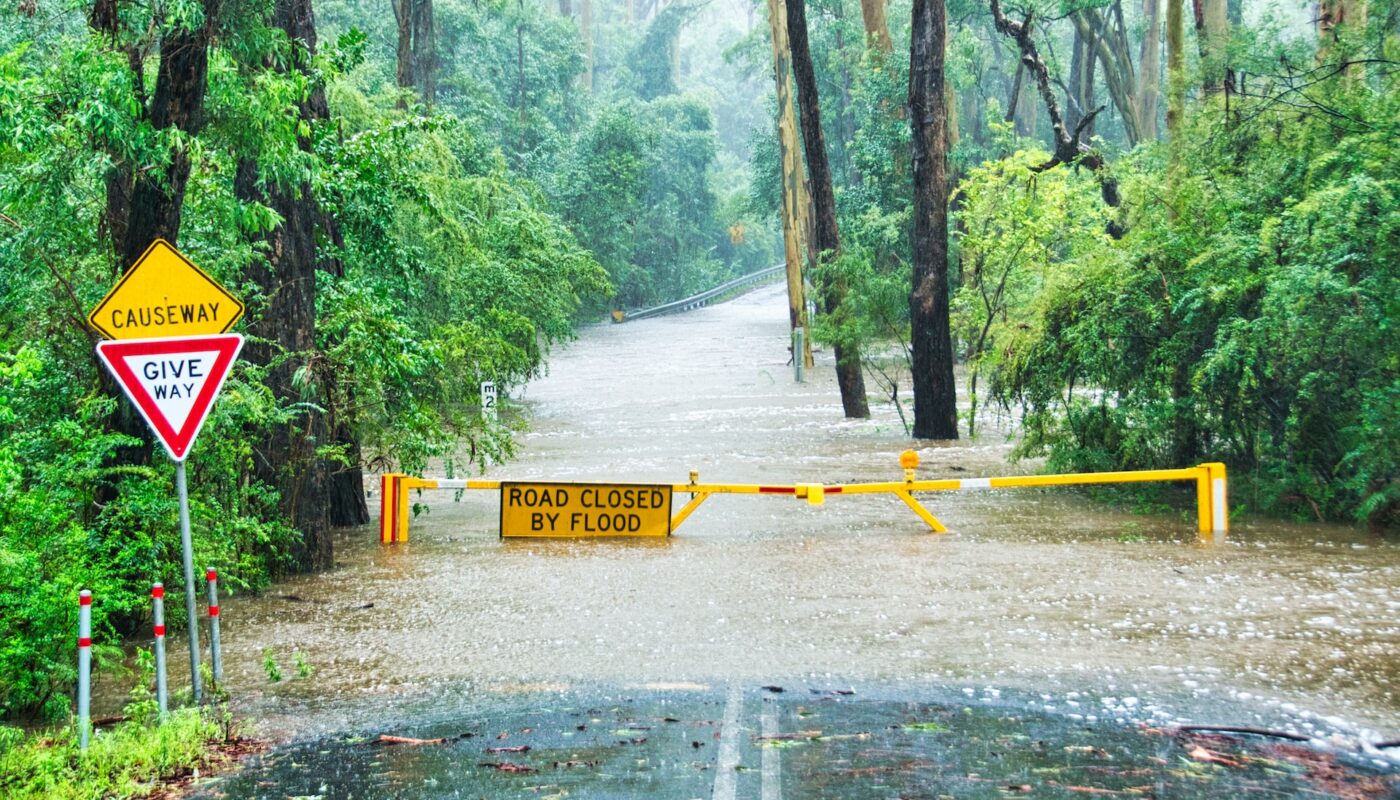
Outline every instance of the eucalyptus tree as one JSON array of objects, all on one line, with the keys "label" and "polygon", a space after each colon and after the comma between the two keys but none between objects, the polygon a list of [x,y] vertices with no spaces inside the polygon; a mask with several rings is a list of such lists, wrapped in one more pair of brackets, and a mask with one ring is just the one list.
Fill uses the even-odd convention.
[{"label": "eucalyptus tree", "polygon": [[947,154],[949,138],[945,80],[947,20],[945,0],[913,0],[908,103],[913,147],[912,169],[914,204],[912,243],[912,288],[909,296],[914,414],[913,435],[921,438],[958,439],[956,397],[949,312],[948,203]]},{"label": "eucalyptus tree", "polygon": [[[834,191],[823,129],[816,81],[809,44],[804,0],[792,0],[788,5],[787,27],[806,158],[811,184],[811,195],[814,208],[814,242],[822,262],[827,262],[839,256],[841,248]],[[845,342],[834,345],[837,376],[844,414],[853,418],[869,417],[859,343]],[[838,276],[824,279],[820,288],[824,311],[829,314],[839,312],[847,290],[843,279]]]}]

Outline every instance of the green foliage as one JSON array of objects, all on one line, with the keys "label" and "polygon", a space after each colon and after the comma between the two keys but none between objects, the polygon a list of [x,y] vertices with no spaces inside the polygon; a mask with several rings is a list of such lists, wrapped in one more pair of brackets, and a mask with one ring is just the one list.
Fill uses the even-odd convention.
[{"label": "green foliage", "polygon": [[1226,460],[1247,483],[1248,505],[1312,517],[1368,519],[1375,525],[1394,525],[1400,501],[1400,441],[1395,423],[1400,392],[1400,336],[1395,326],[1400,290],[1400,178],[1394,146],[1400,139],[1400,97],[1393,75],[1369,83],[1339,75],[1328,83],[1333,104],[1325,117],[1262,102],[1224,116],[1218,106],[1202,105],[1191,119],[1177,167],[1163,163],[1162,148],[1147,147],[1117,166],[1130,212],[1129,232],[1120,242],[1094,235],[1094,217],[1025,206],[1017,192],[1001,192],[975,212],[964,248],[1007,263],[1021,256],[1022,237],[1000,232],[978,245],[979,225],[998,217],[1035,227],[1042,214],[1061,221],[1057,246],[1040,254],[1045,279],[1006,314],[1010,329],[994,329],[978,366],[992,375],[992,393],[1001,403],[1025,409],[1021,455],[1047,455],[1052,470],[1178,466],[1213,459]]},{"label": "green foliage", "polygon": [[82,800],[143,795],[151,791],[160,779],[177,777],[202,763],[208,747],[227,737],[214,717],[219,710],[184,709],[172,712],[164,723],[156,726],[147,721],[130,721],[93,733],[87,752],[80,752],[72,724],[43,734],[27,736],[19,729],[0,726],[0,793],[14,800]]},{"label": "green foliage", "polygon": [[560,192],[564,215],[583,243],[607,269],[617,292],[617,304],[628,307],[681,297],[723,281],[726,272],[711,253],[730,238],[716,223],[717,200],[708,182],[717,147],[709,108],[692,96],[666,96],[648,103],[626,100],[604,109],[580,138]]},{"label": "green foliage", "polygon": [[274,651],[270,646],[262,651],[263,667],[269,683],[276,683],[281,682],[283,676]]},{"label": "green foliage", "polygon": [[372,461],[382,454],[411,469],[422,469],[431,457],[454,458],[465,447],[469,459],[502,461],[510,452],[509,430],[487,424],[477,413],[479,381],[492,379],[503,393],[540,374],[549,345],[571,338],[575,316],[584,304],[610,293],[605,274],[557,219],[544,210],[538,191],[526,182],[511,178],[499,160],[482,153],[470,131],[450,116],[405,123],[391,116],[370,117],[348,138],[324,136],[321,143],[328,168],[323,178],[342,222],[344,275],[328,278],[319,296],[321,335],[334,383],[334,405],[347,410]]},{"label": "green foliage", "polygon": [[300,679],[310,678],[314,671],[313,667],[307,660],[304,654],[299,651],[293,654],[297,674]]},{"label": "green foliage", "polygon": [[1033,167],[1050,159],[1044,151],[1028,151],[972,169],[957,189],[957,223],[962,282],[951,303],[952,329],[967,368],[968,430],[975,434],[980,400],[979,381],[984,372],[997,376],[1010,367],[1005,361],[1018,352],[1008,347],[1036,324],[1036,299],[1071,273],[1075,265],[1066,263],[1070,255],[1105,246],[1108,211],[1097,198],[1092,177],[1064,169],[1037,173]]}]

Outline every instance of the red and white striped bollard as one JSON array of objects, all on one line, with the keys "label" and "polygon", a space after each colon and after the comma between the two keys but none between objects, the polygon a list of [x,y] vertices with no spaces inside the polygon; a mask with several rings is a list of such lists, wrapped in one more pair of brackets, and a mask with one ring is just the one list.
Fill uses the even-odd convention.
[{"label": "red and white striped bollard", "polygon": [[90,590],[81,590],[79,600],[78,679],[77,695],[79,739],[80,749],[86,750],[89,742],[90,722],[90,683],[91,661],[91,605],[92,599]]},{"label": "red and white striped bollard", "polygon": [[168,714],[168,690],[166,664],[164,611],[163,607],[164,589],[161,581],[153,584],[152,594],[154,609],[153,613],[154,623],[154,646],[157,696],[159,711],[162,718]]},{"label": "red and white striped bollard", "polygon": [[217,587],[217,571],[212,567],[206,569],[206,576],[208,584],[208,594],[211,646],[211,655],[213,680],[216,686],[222,686],[222,672],[220,638],[220,626]]}]

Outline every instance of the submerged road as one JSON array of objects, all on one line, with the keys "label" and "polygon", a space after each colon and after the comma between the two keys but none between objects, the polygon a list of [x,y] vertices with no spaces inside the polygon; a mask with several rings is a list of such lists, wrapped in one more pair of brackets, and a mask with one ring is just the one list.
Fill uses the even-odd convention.
[{"label": "submerged road", "polygon": [[[286,581],[264,597],[226,599],[222,611],[226,679],[237,709],[260,720],[264,734],[308,743],[284,758],[366,765],[302,794],[425,796],[502,796],[485,787],[504,768],[476,764],[512,760],[530,771],[552,765],[554,786],[590,796],[724,797],[893,796],[814,785],[821,763],[844,763],[853,787],[863,770],[858,742],[875,741],[884,759],[929,765],[923,786],[946,774],[930,760],[928,734],[965,726],[962,744],[1048,731],[1059,739],[1046,763],[1107,751],[1099,726],[1229,723],[1283,729],[1382,759],[1359,744],[1400,736],[1400,548],[1349,528],[1244,520],[1221,547],[1196,542],[1193,496],[1185,486],[1175,505],[1149,514],[1115,510],[1068,490],[1000,490],[927,495],[926,504],[953,532],[935,536],[893,496],[833,497],[821,508],[790,497],[714,496],[669,541],[503,541],[497,538],[498,498],[487,492],[425,494],[408,545],[381,547],[374,528],[348,531],[338,541],[335,571]],[[890,404],[873,401],[870,421],[843,420],[828,354],[799,386],[791,380],[783,292],[775,286],[685,315],[589,328],[552,357],[549,374],[511,400],[531,428],[520,436],[518,459],[487,471],[488,478],[684,482],[692,469],[712,482],[827,483],[899,479],[898,453],[912,445],[922,455],[921,477],[981,477],[1033,469],[1007,466],[1008,443],[993,421],[978,441],[910,442]],[[344,751],[383,731],[452,738],[461,751],[351,757]],[[1151,765],[1175,756],[1147,743],[1124,751],[1119,761]],[[539,797],[543,773],[509,771],[510,792]],[[537,764],[520,755],[485,754],[496,743],[533,747]],[[286,796],[260,793],[236,783],[222,788],[232,796]],[[623,751],[636,739],[652,749],[644,759]],[[279,772],[277,755],[246,786]],[[975,795],[976,782],[930,794]],[[267,660],[278,662],[285,680],[268,682]],[[960,717],[963,706],[992,716]],[[1012,765],[1027,777],[1040,766]]]}]

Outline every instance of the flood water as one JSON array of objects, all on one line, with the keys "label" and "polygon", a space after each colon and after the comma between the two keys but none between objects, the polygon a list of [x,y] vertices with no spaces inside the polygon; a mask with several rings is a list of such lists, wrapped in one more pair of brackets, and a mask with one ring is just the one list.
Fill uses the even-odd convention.
[{"label": "flood water", "polygon": [[[284,582],[262,597],[226,597],[222,611],[226,682],[238,710],[259,720],[259,733],[293,739],[422,725],[513,709],[520,697],[598,691],[711,691],[776,684],[953,698],[1092,723],[1189,721],[1269,726],[1332,740],[1344,747],[1400,736],[1400,547],[1346,527],[1238,519],[1223,546],[1197,542],[1193,487],[1184,486],[1171,511],[1146,515],[1113,508],[1070,490],[1015,489],[925,494],[925,503],[953,532],[935,536],[893,496],[831,497],[819,508],[788,496],[715,496],[666,541],[502,541],[497,537],[498,500],[493,492],[425,492],[407,545],[380,546],[375,526],[343,532],[336,541],[336,570]],[[683,483],[697,469],[702,482],[836,483],[899,479],[898,453],[913,445],[923,460],[920,477],[982,477],[1029,471],[1034,465],[1008,466],[1006,435],[993,429],[977,441],[910,442],[890,404],[873,401],[870,421],[843,420],[829,353],[796,385],[788,362],[785,300],[781,287],[769,287],[722,305],[674,317],[586,328],[576,342],[553,353],[548,375],[508,400],[528,422],[516,461],[486,471],[491,478]],[[266,657],[277,660],[284,679],[268,682]],[[297,676],[297,657],[310,666],[311,677]]]}]

